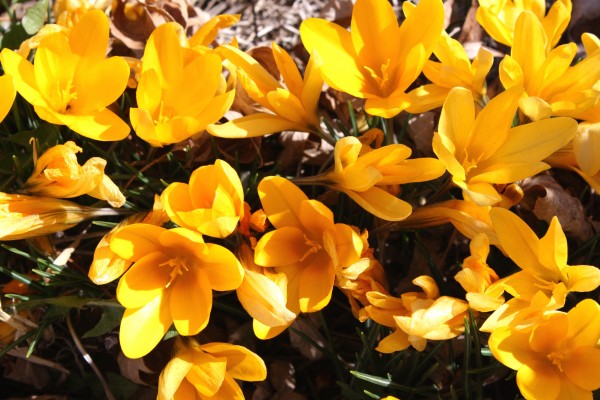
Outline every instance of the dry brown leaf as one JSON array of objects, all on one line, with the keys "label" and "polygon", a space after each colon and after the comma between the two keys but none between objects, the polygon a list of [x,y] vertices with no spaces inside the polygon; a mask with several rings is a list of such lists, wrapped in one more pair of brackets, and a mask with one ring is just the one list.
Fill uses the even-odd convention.
[{"label": "dry brown leaf", "polygon": [[421,156],[434,156],[432,148],[432,142],[435,126],[439,113],[438,111],[429,111],[411,116],[408,122],[408,126],[407,133],[414,143],[414,152],[413,157],[417,154]]},{"label": "dry brown leaf", "polygon": [[[318,322],[315,316],[307,313],[304,317],[296,319],[296,320],[288,330],[292,347],[298,351],[306,358],[312,361],[321,359],[323,356],[322,352],[312,344],[314,343],[320,347],[325,348],[327,343],[317,327]],[[305,337],[310,338],[312,342],[309,342]],[[301,332],[301,335],[296,332]]]},{"label": "dry brown leaf", "polygon": [[192,17],[197,17],[197,13],[195,9],[184,0],[175,0],[163,1],[149,0],[145,2],[133,0],[115,0],[111,16],[111,31],[112,35],[123,43],[125,47],[130,49],[133,56],[137,58],[141,58],[147,39],[156,27],[167,22],[177,22],[185,28],[188,28],[188,19]]},{"label": "dry brown leaf", "polygon": [[574,196],[557,183],[553,176],[546,174],[541,174],[531,178],[525,179],[521,185],[525,193],[524,199],[519,203],[524,209],[532,212],[536,217],[549,223],[554,216],[557,216],[560,223],[564,231],[578,239],[582,240],[586,240],[593,236],[594,232],[592,224],[586,218],[583,207],[579,199]]},{"label": "dry brown leaf", "polygon": [[44,367],[31,362],[23,358],[3,358],[3,376],[4,378],[30,385],[38,389],[44,388],[50,384],[51,381],[49,371]]},{"label": "dry brown leaf", "polygon": [[351,18],[353,5],[352,0],[330,0],[324,5],[319,14],[319,17],[346,27],[349,26]]},{"label": "dry brown leaf", "polygon": [[117,357],[117,361],[119,366],[120,374],[124,377],[137,384],[144,385],[148,385],[148,382],[144,378],[143,373],[148,374],[152,374],[157,372],[150,368],[146,365],[146,361],[144,357],[135,359],[131,359],[126,357],[121,351]]}]

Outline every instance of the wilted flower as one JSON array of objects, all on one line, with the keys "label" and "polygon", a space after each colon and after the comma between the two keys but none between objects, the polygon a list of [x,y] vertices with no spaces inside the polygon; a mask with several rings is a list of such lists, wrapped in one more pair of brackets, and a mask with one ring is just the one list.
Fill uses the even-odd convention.
[{"label": "wilted flower", "polygon": [[522,40],[525,44],[531,39],[528,37],[522,37],[515,33],[515,25],[518,18],[524,11],[531,12],[540,22],[544,29],[545,36],[548,38],[545,49],[550,50],[557,44],[570,21],[572,8],[571,0],[555,0],[545,16],[546,6],[545,0],[532,0],[528,1],[518,0],[479,0],[479,5],[476,16],[477,20],[490,36],[495,40],[508,46],[512,46],[517,42]]},{"label": "wilted flower", "polygon": [[154,348],[173,323],[180,334],[188,336],[197,334],[207,325],[212,305],[212,290],[233,290],[240,286],[243,278],[243,269],[236,257],[228,249],[215,244],[205,243],[200,233],[184,228],[176,228],[169,230],[154,225],[141,223],[126,226],[114,233],[110,242],[110,249],[120,257],[134,263],[121,278],[117,290],[117,299],[126,308],[120,327],[120,341],[123,352],[128,358],[136,358],[144,356]]},{"label": "wilted flower", "polygon": [[475,118],[474,104],[471,91],[463,88],[452,89],[443,107],[438,129],[433,138],[433,149],[452,176],[452,181],[463,190],[463,196],[481,206],[498,204],[502,199],[494,185],[511,183],[534,175],[549,168],[549,165],[541,161],[570,141],[576,133],[577,125],[573,119],[562,117],[543,120],[511,128],[519,101],[523,93],[523,89],[515,86],[492,99]]},{"label": "wilted flower", "polygon": [[516,21],[515,33],[520,39],[514,43],[510,56],[505,56],[500,65],[500,80],[505,88],[520,87],[525,91],[519,102],[519,108],[526,116],[535,121],[552,116],[564,116],[579,118],[581,114],[595,105],[600,97],[600,92],[597,87],[597,83],[600,79],[600,52],[595,52],[582,60],[571,66],[577,52],[577,46],[574,42],[562,45],[548,52],[545,46],[547,39],[541,23],[531,12],[523,12]]},{"label": "wilted flower", "polygon": [[[305,312],[314,312],[320,310],[328,304],[332,294],[337,269],[351,265],[359,259],[363,249],[363,243],[358,233],[350,226],[334,222],[332,211],[318,201],[308,199],[300,189],[282,177],[271,176],[263,179],[257,188],[263,208],[271,223],[276,229],[265,234],[258,242],[255,249],[255,264],[266,267],[275,267],[275,271],[285,273],[288,283],[287,308],[294,313]],[[266,332],[263,337],[269,336]]]},{"label": "wilted flower", "polygon": [[104,172],[107,161],[99,157],[92,157],[82,166],[78,164],[76,153],[83,151],[74,142],[69,141],[62,145],[54,146],[45,151],[35,162],[34,171],[23,187],[23,190],[29,194],[46,196],[58,198],[71,198],[86,194],[98,199],[107,200],[112,207],[121,207],[127,201],[120,190]]},{"label": "wilted flower", "polygon": [[411,205],[383,189],[385,186],[432,180],[442,175],[445,171],[443,164],[434,158],[428,158],[408,159],[412,150],[403,144],[392,144],[373,150],[368,146],[364,146],[358,138],[349,136],[341,139],[335,144],[334,157],[335,164],[333,169],[319,176],[298,179],[297,182],[305,184],[322,184],[346,194],[367,211],[380,218],[391,221],[398,221],[406,218],[412,211]]},{"label": "wilted flower", "polygon": [[237,173],[226,161],[216,160],[214,165],[201,166],[194,171],[190,177],[189,184],[176,182],[169,185],[162,193],[161,200],[170,219],[180,226],[199,231],[200,233],[219,238],[227,237],[235,230],[244,212],[243,188]]},{"label": "wilted flower", "polygon": [[0,193],[0,241],[24,239],[36,236],[62,231],[70,228],[85,220],[97,217],[118,214],[112,209],[98,209],[79,205],[70,201],[47,197]]},{"label": "wilted flower", "polygon": [[71,29],[69,35],[59,32],[50,33],[42,38],[36,52],[34,64],[12,50],[3,49],[0,56],[5,73],[12,75],[17,90],[34,108],[39,117],[53,124],[66,125],[75,132],[92,139],[108,141],[125,139],[130,130],[127,124],[111,111],[107,107],[117,100],[125,89],[129,75],[129,68],[126,62],[119,57],[105,58],[108,44],[109,28],[108,18],[101,10],[91,10]]},{"label": "wilted flower", "polygon": [[158,147],[179,142],[203,131],[207,125],[220,119],[230,107],[236,93],[232,90],[224,93],[224,79],[222,75],[222,65],[220,57],[211,51],[195,51],[189,47],[184,28],[173,21],[159,26],[154,30],[147,42],[142,59],[141,77],[136,91],[137,107],[130,110],[130,117],[133,128],[138,136],[152,145]]},{"label": "wilted flower", "polygon": [[497,360],[517,372],[516,381],[522,395],[527,399],[592,399],[592,392],[600,387],[600,349],[597,345],[600,341],[600,306],[592,299],[585,299],[567,313],[553,312],[542,317],[536,324],[525,330],[518,330],[507,326],[495,329],[488,340],[490,349]]},{"label": "wilted flower", "polygon": [[209,343],[200,345],[191,339],[185,346],[179,339],[175,347],[175,355],[162,371],[159,379],[158,400],[224,399],[231,400],[244,400],[244,395],[236,380],[253,381],[261,381],[266,379],[266,367],[262,359],[257,355],[244,347],[225,343]]},{"label": "wilted flower", "polygon": [[444,21],[444,8],[441,0],[422,0],[407,16],[402,25],[398,26],[396,15],[390,3],[386,0],[357,0],[353,10],[350,32],[338,25],[322,19],[312,18],[303,21],[300,27],[302,42],[309,52],[316,54],[322,62],[321,69],[325,82],[333,88],[366,100],[365,108],[368,113],[387,118],[393,117],[411,105],[410,99],[405,92],[422,71],[425,64],[439,41]]},{"label": "wilted flower", "polygon": [[314,57],[310,58],[303,78],[291,57],[284,49],[273,43],[273,55],[278,69],[286,86],[285,88],[264,68],[249,55],[231,45],[222,45],[216,50],[235,66],[234,74],[251,99],[255,101],[270,112],[261,112],[238,118],[221,125],[211,125],[206,129],[213,135],[225,138],[243,138],[254,137],[289,130],[308,132],[320,134],[317,107],[323,84],[319,69]]}]

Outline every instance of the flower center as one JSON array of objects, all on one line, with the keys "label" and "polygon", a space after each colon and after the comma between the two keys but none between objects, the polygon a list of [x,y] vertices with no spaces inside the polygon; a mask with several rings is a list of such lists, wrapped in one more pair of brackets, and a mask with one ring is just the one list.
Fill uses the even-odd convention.
[{"label": "flower center", "polygon": [[61,82],[57,82],[57,98],[55,110],[59,113],[64,114],[71,108],[69,103],[73,100],[77,98],[77,94],[74,90],[73,80],[72,82],[71,78],[61,89]]},{"label": "flower center", "polygon": [[171,267],[170,278],[169,282],[167,283],[166,288],[170,287],[178,277],[182,275],[190,269],[187,267],[185,259],[179,256],[174,257],[176,258],[172,258],[158,266],[166,266]]},{"label": "flower center", "polygon": [[370,76],[376,83],[380,90],[380,95],[385,96],[389,95],[391,85],[390,72],[390,59],[387,59],[385,63],[381,65],[378,72],[374,69],[368,66],[363,67],[368,71]]},{"label": "flower center", "polygon": [[157,117],[154,121],[155,125],[160,125],[165,123],[171,119],[175,113],[173,109],[170,107],[165,105],[163,100],[161,100],[159,108],[158,116]]},{"label": "flower center", "polygon": [[554,365],[558,368],[560,372],[563,372],[562,366],[562,362],[565,358],[567,354],[565,351],[555,351],[550,353],[547,357],[553,365]]},{"label": "flower center", "polygon": [[305,235],[304,234],[304,239],[305,243],[309,248],[305,253],[299,261],[303,261],[308,257],[313,254],[317,253],[322,247],[319,243],[310,239]]}]

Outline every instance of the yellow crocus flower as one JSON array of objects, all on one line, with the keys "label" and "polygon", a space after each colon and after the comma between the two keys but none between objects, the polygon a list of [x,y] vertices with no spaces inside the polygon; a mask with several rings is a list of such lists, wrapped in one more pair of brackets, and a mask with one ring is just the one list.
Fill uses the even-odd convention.
[{"label": "yellow crocus flower", "polygon": [[402,25],[398,26],[396,15],[390,3],[386,0],[357,0],[353,10],[350,32],[338,25],[322,19],[312,18],[306,20],[299,26],[302,42],[309,52],[316,53],[321,61],[321,69],[325,82],[333,88],[366,100],[365,108],[368,113],[387,118],[394,116],[411,105],[410,98],[405,92],[421,73],[426,62],[438,43],[444,25],[444,8],[441,0],[422,0],[407,16]]},{"label": "yellow crocus flower", "polygon": [[447,33],[443,32],[439,42],[433,53],[440,62],[428,60],[424,66],[423,73],[432,83],[421,86],[407,93],[411,100],[411,104],[407,111],[413,113],[421,113],[442,106],[451,88],[462,87],[471,90],[474,101],[482,107],[487,100],[487,94],[486,77],[493,64],[493,54],[482,47],[472,62],[468,58],[466,51],[460,42],[450,37]]},{"label": "yellow crocus flower", "polygon": [[600,387],[600,349],[597,345],[600,341],[600,306],[594,300],[586,299],[579,303],[567,313],[555,312],[542,316],[530,329],[516,329],[508,326],[496,329],[491,334],[488,343],[494,357],[503,364],[517,372],[516,381],[522,395],[527,399],[592,399],[592,392]]},{"label": "yellow crocus flower", "polygon": [[390,353],[403,350],[411,346],[420,351],[424,350],[428,340],[444,340],[453,338],[461,334],[464,330],[464,321],[468,308],[468,304],[462,300],[447,296],[440,296],[439,289],[433,278],[425,275],[415,278],[412,282],[423,290],[423,292],[404,292],[399,299],[382,293],[374,292],[367,293],[367,297],[373,306],[367,306],[365,310],[376,322],[395,329],[393,333],[382,339],[376,348],[377,352]]},{"label": "yellow crocus flower", "polygon": [[532,319],[542,313],[562,307],[569,292],[590,292],[600,286],[600,269],[590,265],[578,265],[572,266],[567,264],[568,251],[566,238],[557,217],[553,218],[545,235],[541,239],[515,214],[503,208],[495,208],[490,211],[490,217],[504,252],[509,256],[521,270],[503,279],[502,285],[505,291],[514,297],[496,310],[481,327],[481,331],[491,331],[505,325],[517,326],[530,324]]},{"label": "yellow crocus flower", "polygon": [[12,77],[9,75],[2,75],[0,78],[0,93],[2,93],[0,100],[0,122],[3,121],[6,116],[10,110],[12,106],[16,96],[16,91],[14,83]]},{"label": "yellow crocus flower", "polygon": [[408,159],[412,150],[403,144],[393,144],[374,149],[364,145],[355,137],[345,137],[336,142],[334,153],[334,169],[317,176],[297,179],[300,184],[321,184],[344,193],[367,211],[380,218],[390,221],[398,221],[407,218],[412,210],[411,205],[385,190],[385,186],[427,181],[437,178],[445,172],[444,165],[435,158],[428,158]]},{"label": "yellow crocus flower", "polygon": [[19,195],[0,192],[0,241],[24,239],[66,230],[85,220],[106,215],[117,215],[114,209],[99,209],[82,206],[70,201],[48,197]]},{"label": "yellow crocus flower", "polygon": [[[333,222],[333,213],[319,201],[311,200],[294,184],[282,177],[271,176],[263,179],[257,187],[263,208],[271,223],[276,229],[265,234],[256,244],[254,260],[257,265],[265,267],[273,267],[277,273],[284,273],[287,277],[287,308],[295,314],[319,311],[329,303],[336,278],[336,269],[347,267],[359,260],[363,249],[363,243],[359,234],[350,226]],[[261,327],[255,324],[255,331],[260,338],[267,338],[282,332],[287,326],[278,327],[274,329],[265,326]]]},{"label": "yellow crocus flower", "polygon": [[76,153],[83,151],[74,142],[69,141],[62,145],[54,146],[45,151],[36,161],[34,171],[23,187],[24,191],[29,194],[61,198],[71,198],[86,194],[101,200],[107,200],[112,207],[121,207],[126,200],[122,193],[112,180],[103,172],[107,161],[98,157],[92,157],[82,166],[78,163]]},{"label": "yellow crocus flower", "polygon": [[495,40],[508,46],[513,46],[519,39],[515,33],[515,25],[518,18],[525,11],[531,12],[540,22],[548,39],[546,46],[547,51],[555,47],[569,23],[571,17],[572,5],[571,0],[558,0],[553,3],[546,16],[546,4],[545,0],[479,0],[479,7],[476,14],[477,20],[490,36]]},{"label": "yellow crocus flower", "polygon": [[157,400],[225,399],[230,400],[244,400],[244,395],[236,380],[249,381],[262,381],[266,379],[267,371],[264,362],[259,356],[242,346],[225,343],[208,343],[200,345],[192,339],[184,345],[182,340],[177,340],[175,347],[175,354],[162,371],[159,379]]},{"label": "yellow crocus flower", "polygon": [[244,212],[244,205],[243,188],[237,173],[227,162],[217,159],[213,165],[201,166],[194,171],[190,177],[189,184],[176,182],[169,185],[162,193],[161,200],[167,213],[172,221],[183,227],[194,230],[206,235],[219,238],[227,237],[236,230],[238,223]]},{"label": "yellow crocus flower", "polygon": [[466,297],[470,308],[478,311],[485,312],[494,311],[504,303],[504,299],[502,296],[504,289],[502,285],[498,282],[500,279],[494,270],[487,264],[486,260],[489,254],[489,239],[485,234],[479,233],[471,240],[470,247],[471,255],[464,260],[462,264],[462,270],[457,273],[454,278],[463,288],[467,292]]},{"label": "yellow crocus flower", "polygon": [[77,24],[72,27],[68,36],[60,32],[50,33],[42,38],[36,51],[34,64],[12,50],[3,49],[0,56],[5,73],[12,75],[17,91],[32,105],[40,118],[54,124],[63,125],[84,136],[97,140],[111,141],[124,139],[128,135],[130,130],[127,124],[107,108],[119,98],[125,89],[129,75],[129,67],[121,57],[105,57],[108,45],[109,27],[108,17],[101,10],[91,10],[85,14]]},{"label": "yellow crocus flower", "polygon": [[310,58],[303,78],[293,60],[285,50],[273,43],[272,48],[275,61],[286,87],[282,86],[271,74],[249,55],[231,45],[222,45],[216,50],[234,66],[236,77],[251,99],[270,112],[260,112],[235,119],[221,125],[210,125],[207,130],[215,136],[226,138],[245,138],[261,136],[286,130],[302,131],[321,135],[319,128],[318,103],[323,84],[317,64],[314,57]]},{"label": "yellow crocus flower", "polygon": [[500,80],[505,88],[520,87],[526,91],[519,103],[520,110],[528,117],[535,121],[552,116],[567,116],[579,119],[581,114],[595,105],[600,97],[600,91],[597,83],[600,79],[600,52],[595,52],[573,66],[571,66],[577,52],[577,45],[572,42],[547,51],[545,46],[547,39],[541,23],[531,12],[525,11],[518,17],[515,28],[515,42],[512,47],[510,56],[505,56],[500,65]]},{"label": "yellow crocus flower", "polygon": [[202,235],[194,231],[184,228],[165,229],[151,224],[138,223],[126,226],[114,233],[110,241],[110,249],[120,257],[134,263],[119,280],[117,291],[117,300],[126,308],[121,324],[119,337],[122,350],[128,358],[138,358],[148,354],[159,342],[173,323],[180,334],[185,336],[196,335],[207,325],[212,305],[212,290],[233,290],[241,285],[243,277],[243,269],[236,257],[227,249],[218,245],[204,242]]},{"label": "yellow crocus flower", "polygon": [[444,104],[437,132],[434,133],[433,150],[452,176],[452,181],[463,190],[463,196],[481,206],[498,204],[502,198],[493,184],[508,184],[534,175],[549,168],[549,165],[541,161],[566,144],[573,138],[577,130],[577,123],[571,118],[561,117],[543,120],[511,128],[523,89],[515,86],[492,99],[475,118],[475,108],[471,91],[460,87],[452,89]]},{"label": "yellow crocus flower", "polygon": [[203,131],[208,125],[220,119],[230,107],[236,93],[232,90],[224,93],[224,79],[221,74],[222,66],[220,57],[211,51],[196,51],[190,48],[183,27],[173,21],[159,26],[154,30],[147,42],[142,59],[141,74],[136,93],[137,107],[130,109],[130,120],[137,135],[152,145],[158,147],[179,142]]}]

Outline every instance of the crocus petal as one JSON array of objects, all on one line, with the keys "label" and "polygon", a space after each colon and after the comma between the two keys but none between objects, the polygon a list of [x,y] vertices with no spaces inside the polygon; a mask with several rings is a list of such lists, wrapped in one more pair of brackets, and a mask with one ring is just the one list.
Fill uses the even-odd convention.
[{"label": "crocus petal", "polygon": [[577,266],[567,266],[564,270],[568,284],[568,288],[570,291],[583,292],[589,292],[594,290],[600,286],[600,269],[594,266],[588,265],[579,265]]},{"label": "crocus petal", "polygon": [[182,75],[183,65],[183,57],[181,45],[181,40],[185,35],[181,26],[176,23],[173,22],[160,25],[153,31],[149,38],[144,51],[142,68],[142,72],[152,69],[156,71],[161,87],[168,88],[173,82],[177,82]]},{"label": "crocus petal", "polygon": [[272,44],[273,56],[277,66],[278,71],[280,72],[283,80],[289,92],[299,99],[302,97],[303,84],[303,80],[297,67],[290,55],[282,48],[274,42]]},{"label": "crocus petal", "polygon": [[216,395],[222,385],[225,378],[227,376],[226,369],[227,360],[223,357],[215,357],[202,351],[194,351],[193,353],[194,364],[188,373],[187,377],[188,381],[192,384],[201,395],[207,397]]},{"label": "crocus petal", "polygon": [[571,350],[566,358],[560,363],[566,376],[574,383],[582,388],[592,391],[600,388],[600,348],[593,346],[583,346]]},{"label": "crocus petal", "polygon": [[[33,65],[27,60],[17,53],[6,48],[0,53],[0,57],[5,74],[12,76],[16,90],[31,104],[42,104],[47,106],[47,103],[39,91],[36,81]],[[12,92],[5,92],[10,94]]]},{"label": "crocus petal", "polygon": [[535,352],[549,354],[556,348],[558,342],[562,342],[567,335],[568,327],[568,318],[566,313],[554,313],[540,320],[532,329],[529,342],[531,349]]},{"label": "crocus petal", "polygon": [[242,283],[244,272],[243,268],[240,263],[232,252],[224,247],[216,244],[206,244],[207,252],[202,261],[203,269],[205,270],[212,288],[219,291],[234,290],[238,288]]},{"label": "crocus petal", "polygon": [[157,238],[166,229],[150,224],[134,224],[127,226],[115,233],[111,239],[111,250],[121,257],[127,260],[135,261],[150,253],[163,250]]},{"label": "crocus petal", "polygon": [[210,343],[200,346],[203,351],[217,357],[223,357],[227,359],[227,371],[233,378],[246,381],[261,381],[266,379],[266,367],[262,359],[256,354],[242,346],[234,345],[226,343]]},{"label": "crocus petal", "polygon": [[365,90],[366,82],[361,69],[357,63],[350,33],[343,28],[331,22],[315,18],[311,18],[302,22],[300,29],[301,38],[304,45],[310,53],[316,52],[322,61],[321,70],[326,82],[331,86],[357,97],[362,97]]},{"label": "crocus petal", "polygon": [[119,57],[112,57],[93,64],[87,70],[85,74],[80,74],[76,75],[77,80],[74,82],[77,92],[77,97],[70,102],[72,112],[77,113],[86,113],[90,111],[98,110],[108,106],[114,102],[121,96],[129,78],[129,67],[126,61]]},{"label": "crocus petal", "polygon": [[161,252],[154,252],[147,254],[134,263],[121,279],[117,288],[117,298],[122,305],[130,309],[142,307],[163,293],[170,279],[170,270],[169,266],[160,265],[168,261],[169,257]]},{"label": "crocus petal", "polygon": [[533,96],[529,97],[523,97],[519,102],[519,107],[522,112],[533,121],[538,121],[543,119],[548,118],[552,115],[552,106],[545,101],[541,98]]},{"label": "crocus petal", "polygon": [[[96,140],[103,141],[118,141],[127,137],[130,132],[129,126],[117,115],[108,109],[105,108],[100,110],[91,112],[84,115],[74,115],[53,113],[53,116],[61,123],[68,126],[69,128],[83,136]],[[36,112],[42,117],[40,112],[36,107]]]},{"label": "crocus petal", "polygon": [[517,384],[524,397],[534,399],[544,399],[557,398],[560,391],[561,383],[560,377],[556,371],[549,362],[533,359],[525,363],[517,372]]},{"label": "crocus petal", "polygon": [[14,82],[12,76],[8,75],[0,76],[0,93],[3,93],[2,98],[0,101],[0,122],[3,120],[10,110],[16,96],[16,90]]},{"label": "crocus petal", "polygon": [[330,258],[326,252],[322,251],[308,258],[302,269],[298,284],[298,299],[301,312],[315,312],[325,307],[329,302],[331,298],[335,276],[335,271]]},{"label": "crocus petal", "polygon": [[298,126],[296,122],[290,121],[273,114],[263,113],[257,113],[230,121],[224,124],[217,125],[213,124],[208,125],[206,129],[211,134],[218,137],[227,138],[251,138],[284,131],[289,130],[295,130]]},{"label": "crocus petal", "polygon": [[365,104],[365,110],[370,114],[379,116],[385,118],[391,118],[407,108],[411,105],[410,98],[407,94],[402,93],[394,97],[378,98],[368,98]]},{"label": "crocus petal", "polygon": [[168,292],[163,292],[141,308],[133,308],[126,309],[121,323],[119,335],[119,340],[123,353],[129,358],[139,358],[149,353],[159,342],[164,336],[172,322],[172,318],[170,314],[168,296]]},{"label": "crocus petal", "polygon": [[[191,271],[186,271],[183,276],[176,280],[170,289],[170,309],[174,324],[178,332],[182,335],[188,336],[197,334],[207,326],[212,305],[212,293],[211,286],[206,284],[207,278],[206,273],[200,269],[192,267]],[[169,269],[165,268],[169,273]]]},{"label": "crocus petal", "polygon": [[408,339],[408,334],[401,330],[402,329],[397,329],[391,334],[382,339],[379,343],[375,350],[382,353],[392,353],[404,350],[410,346],[410,343]]},{"label": "crocus petal", "polygon": [[300,207],[303,201],[309,199],[296,185],[284,178],[275,176],[270,176],[261,180],[257,189],[264,210],[274,227],[278,228],[286,226],[291,227],[295,227],[302,230],[303,225],[299,218]]},{"label": "crocus petal", "polygon": [[490,212],[490,218],[504,250],[513,261],[520,267],[533,273],[543,268],[540,264],[538,257],[540,251],[539,244],[539,240],[533,231],[518,216],[507,210],[499,208],[493,208]]},{"label": "crocus petal", "polygon": [[600,123],[580,123],[578,129],[578,133],[573,140],[573,147],[578,166],[586,173],[590,175],[594,175],[600,171],[600,157],[596,156],[600,153]]},{"label": "crocus petal", "polygon": [[568,340],[572,348],[576,348],[582,346],[586,346],[595,345],[598,340],[598,332],[600,332],[600,305],[595,301],[591,299],[584,299],[568,312],[569,330],[566,340]]},{"label": "crocus petal", "polygon": [[254,262],[258,265],[265,266],[283,266],[292,264],[300,261],[305,254],[311,249],[305,242],[306,240],[302,230],[294,227],[282,227],[263,235],[256,245]]},{"label": "crocus petal", "polygon": [[427,84],[414,89],[407,93],[408,98],[409,96],[410,105],[407,109],[408,112],[413,113],[422,113],[442,106],[449,93],[449,89],[435,84]]},{"label": "crocus petal", "polygon": [[438,132],[444,143],[451,142],[460,154],[466,147],[475,119],[475,109],[472,94],[469,90],[462,88],[453,88],[449,93],[442,110],[438,127]]},{"label": "crocus petal", "polygon": [[171,359],[160,374],[159,381],[159,390],[157,400],[169,400],[173,399],[181,384],[185,379],[185,377],[193,365],[193,359],[189,353],[180,353]]},{"label": "crocus petal", "polygon": [[69,44],[74,55],[78,56],[80,60],[78,67],[85,71],[91,65],[105,58],[109,35],[109,22],[107,17],[102,10],[95,9],[85,13],[81,20],[71,28],[71,32],[69,35]]},{"label": "crocus petal", "polygon": [[299,218],[308,233],[315,239],[321,239],[326,230],[333,228],[333,212],[322,203],[316,200],[306,200],[301,203],[300,207]]},{"label": "crocus petal", "polygon": [[546,57],[546,44],[547,40],[541,24],[537,17],[532,13],[528,11],[523,11],[518,18],[515,26],[514,39],[511,55],[520,65],[523,70],[523,73],[525,82],[530,82],[535,80],[535,76],[539,71]]},{"label": "crocus petal", "polygon": [[507,327],[500,327],[493,330],[488,342],[491,351],[495,358],[503,364],[514,370],[519,370],[525,361],[535,356],[535,354],[531,349],[528,342],[529,338],[528,332],[522,332],[511,329]]},{"label": "crocus petal", "polygon": [[547,157],[568,143],[575,135],[577,131],[577,124],[572,118],[558,117],[519,126],[511,129],[509,134],[504,142],[497,149],[495,153],[488,162],[516,163],[525,160],[541,160]]},{"label": "crocus petal", "polygon": [[372,214],[382,219],[389,221],[400,221],[406,219],[412,211],[412,206],[406,202],[378,187],[374,186],[366,191],[358,192],[339,189],[342,191],[363,208]]}]

